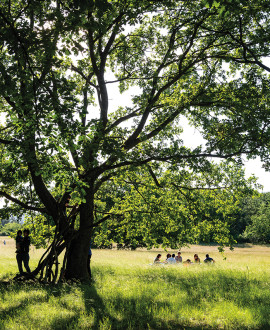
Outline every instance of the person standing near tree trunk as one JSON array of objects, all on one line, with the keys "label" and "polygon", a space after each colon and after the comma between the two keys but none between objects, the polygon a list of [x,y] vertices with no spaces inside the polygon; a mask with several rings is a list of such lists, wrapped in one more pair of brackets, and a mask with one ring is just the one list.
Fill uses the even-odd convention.
[{"label": "person standing near tree trunk", "polygon": [[22,266],[22,240],[23,242],[22,232],[23,231],[19,230],[17,231],[17,235],[15,239],[16,243],[16,258],[18,266],[18,268],[21,275],[23,273]]},{"label": "person standing near tree trunk", "polygon": [[91,248],[91,243],[90,243],[88,255],[87,262],[87,268],[90,279],[91,279],[91,270],[90,265],[92,253]]},{"label": "person standing near tree trunk", "polygon": [[28,274],[29,273],[31,272],[29,266],[29,250],[30,242],[29,233],[30,233],[28,229],[25,229],[23,232],[24,237],[22,238],[20,242],[19,243],[19,238],[18,240],[19,244],[17,248],[17,239],[18,235],[17,234],[16,240],[17,254],[17,258],[18,266],[20,274],[23,274],[22,262]]}]

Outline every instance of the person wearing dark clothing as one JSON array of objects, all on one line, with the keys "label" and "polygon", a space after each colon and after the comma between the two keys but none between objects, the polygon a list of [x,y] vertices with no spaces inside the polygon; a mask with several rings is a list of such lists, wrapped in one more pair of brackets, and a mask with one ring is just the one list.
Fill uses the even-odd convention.
[{"label": "person wearing dark clothing", "polygon": [[209,254],[206,254],[206,260],[205,258],[204,263],[213,263],[216,261],[210,257],[209,258]]},{"label": "person wearing dark clothing", "polygon": [[22,233],[22,232],[23,231],[19,230],[17,231],[17,235],[15,239],[16,243],[16,252],[17,254],[20,250],[21,245],[20,245],[23,240]]},{"label": "person wearing dark clothing", "polygon": [[23,231],[19,230],[17,231],[17,235],[15,239],[16,245],[16,258],[20,274],[21,273],[23,272],[22,267],[22,240],[23,242],[22,232]]},{"label": "person wearing dark clothing", "polygon": [[87,263],[87,268],[90,279],[91,279],[91,270],[90,265],[92,253],[91,248],[91,243],[90,245],[88,254]]},{"label": "person wearing dark clothing", "polygon": [[182,263],[182,258],[180,250],[175,258],[176,262],[178,263]]},{"label": "person wearing dark clothing", "polygon": [[66,218],[67,216],[67,209],[69,206],[69,204],[71,197],[72,196],[68,195],[64,205],[64,214]]},{"label": "person wearing dark clothing", "polygon": [[[17,248],[17,261],[20,274],[24,273],[23,272],[22,263],[23,263],[26,270],[29,274],[31,272],[29,266],[29,248],[30,244],[29,231],[30,230],[26,229],[23,232],[24,236],[20,243],[19,244],[19,251]],[[17,239],[16,241],[16,248],[17,246]]]}]

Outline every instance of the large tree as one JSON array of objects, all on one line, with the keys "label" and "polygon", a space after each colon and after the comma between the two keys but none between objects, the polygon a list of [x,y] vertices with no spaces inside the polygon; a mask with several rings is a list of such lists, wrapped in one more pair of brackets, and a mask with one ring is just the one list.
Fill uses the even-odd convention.
[{"label": "large tree", "polygon": [[[250,66],[262,64],[259,60],[270,52],[267,45],[263,44],[263,31],[268,29],[266,18],[269,11],[262,0],[250,3],[238,1],[233,8],[229,2],[193,1],[142,1],[132,0],[72,1],[2,0],[0,6],[0,80],[1,110],[5,119],[1,127],[1,154],[0,195],[23,208],[44,214],[54,222],[56,229],[55,238],[47,254],[41,261],[36,271],[50,273],[53,265],[58,265],[57,256],[66,248],[62,275],[66,278],[84,279],[88,277],[86,263],[88,250],[93,228],[110,217],[110,210],[96,207],[95,196],[106,182],[127,169],[131,170],[146,165],[155,182],[155,165],[165,161],[169,170],[174,171],[186,167],[202,168],[207,165],[206,158],[231,158],[244,153],[267,152],[269,118],[267,100],[269,92],[266,76]],[[209,142],[192,150],[183,146],[181,120],[184,116],[203,128],[204,136]],[[125,98],[126,91],[131,90],[128,104],[122,103],[120,95],[118,105],[110,108],[110,96],[114,91],[111,85],[116,85]],[[237,71],[242,71],[240,79],[232,75]],[[65,203],[71,196],[69,213]],[[76,216],[79,220],[78,228],[73,228]],[[232,62],[230,70],[223,62]]]}]

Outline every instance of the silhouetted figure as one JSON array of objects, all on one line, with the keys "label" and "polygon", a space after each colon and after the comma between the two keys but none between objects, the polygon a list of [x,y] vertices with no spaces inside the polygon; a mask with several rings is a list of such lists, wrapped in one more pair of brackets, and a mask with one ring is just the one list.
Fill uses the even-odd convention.
[{"label": "silhouetted figure", "polygon": [[23,272],[22,267],[22,246],[21,246],[23,239],[22,235],[22,231],[20,230],[18,230],[17,233],[17,235],[15,239],[16,245],[16,258],[18,266],[19,272],[21,273]]},{"label": "silhouetted figure", "polygon": [[16,246],[17,252],[16,250],[17,256],[17,261],[20,274],[24,273],[23,272],[22,263],[23,263],[26,270],[29,274],[31,272],[29,266],[29,248],[30,244],[29,231],[30,230],[26,229],[23,232],[24,236],[23,238],[19,236],[18,235],[20,231],[19,230],[17,234],[16,241]]},{"label": "silhouetted figure", "polygon": [[215,263],[215,260],[210,257],[209,258],[209,254],[206,254],[206,257],[204,261],[206,263]]},{"label": "silhouetted figure", "polygon": [[90,279],[91,279],[91,269],[90,265],[92,253],[91,248],[91,242],[90,244],[88,255],[87,262],[87,268]]}]

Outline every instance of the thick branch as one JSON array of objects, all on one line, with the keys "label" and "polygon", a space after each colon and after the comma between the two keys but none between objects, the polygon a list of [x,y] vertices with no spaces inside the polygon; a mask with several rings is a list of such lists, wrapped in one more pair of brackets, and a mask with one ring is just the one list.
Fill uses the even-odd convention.
[{"label": "thick branch", "polygon": [[13,141],[1,139],[0,137],[0,143],[7,145],[11,144]]},{"label": "thick branch", "polygon": [[27,204],[23,202],[22,202],[16,198],[10,195],[3,191],[0,191],[0,196],[2,196],[18,205],[19,205],[25,209],[30,210],[37,211],[43,213],[47,213],[46,209],[44,208],[34,207]]},{"label": "thick branch", "polygon": [[154,181],[157,186],[158,187],[162,187],[157,178],[150,165],[148,163],[147,167],[150,174]]},{"label": "thick branch", "polygon": [[128,114],[119,118],[114,122],[106,129],[106,133],[107,133],[113,129],[115,127],[116,127],[123,122],[134,117],[138,116],[138,111],[139,113],[140,108],[139,108]]},{"label": "thick branch", "polygon": [[215,158],[226,159],[234,157],[243,154],[249,154],[253,152],[253,149],[244,151],[241,149],[237,151],[232,153],[221,155],[223,154],[201,153],[197,154],[179,155],[163,156],[165,157],[159,156],[154,156],[141,160],[138,159],[133,161],[125,161],[112,165],[108,165],[102,169],[103,171],[108,170],[116,169],[119,168],[132,165],[136,165],[137,166],[146,164],[152,161],[168,162],[173,161],[179,161],[187,159],[206,158]]},{"label": "thick branch", "polygon": [[104,217],[98,221],[91,225],[91,228],[96,227],[100,224],[104,222],[111,217],[111,214],[108,215]]}]

